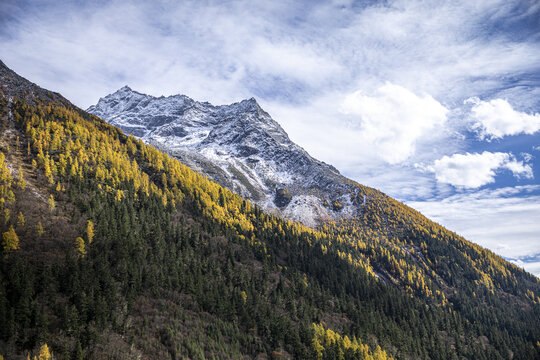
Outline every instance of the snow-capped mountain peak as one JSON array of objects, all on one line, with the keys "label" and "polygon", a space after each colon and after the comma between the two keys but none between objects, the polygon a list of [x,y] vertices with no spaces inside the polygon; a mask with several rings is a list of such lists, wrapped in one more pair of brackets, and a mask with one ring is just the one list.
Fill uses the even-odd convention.
[{"label": "snow-capped mountain peak", "polygon": [[215,106],[207,102],[198,102],[184,95],[177,95],[157,97],[136,92],[127,85],[117,91],[100,99],[96,105],[90,107],[87,111],[163,150],[178,158],[191,167],[270,211],[274,211],[293,220],[299,220],[309,225],[316,225],[320,220],[356,214],[358,206],[352,203],[350,194],[355,194],[359,191],[356,184],[340,175],[336,169],[311,157],[306,151],[291,141],[281,126],[252,98],[228,105]]}]

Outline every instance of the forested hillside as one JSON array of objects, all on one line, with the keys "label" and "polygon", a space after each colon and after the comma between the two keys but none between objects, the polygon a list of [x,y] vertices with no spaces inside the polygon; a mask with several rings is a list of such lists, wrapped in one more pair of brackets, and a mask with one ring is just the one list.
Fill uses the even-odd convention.
[{"label": "forested hillside", "polygon": [[0,256],[0,354],[9,360],[51,354],[57,359],[208,358],[388,359],[529,359],[540,358],[540,283],[538,279],[484,249],[466,241],[378,191],[360,185],[356,201],[366,202],[362,218],[328,223],[315,230],[267,214],[235,194],[206,179],[174,159],[77,108],[64,99],[27,82],[0,64],[2,92],[0,103],[0,230],[2,237]]}]

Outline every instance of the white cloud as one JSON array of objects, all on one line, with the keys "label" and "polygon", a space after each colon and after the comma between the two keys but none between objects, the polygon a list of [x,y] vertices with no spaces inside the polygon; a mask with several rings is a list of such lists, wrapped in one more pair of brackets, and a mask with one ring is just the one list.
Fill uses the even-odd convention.
[{"label": "white cloud", "polygon": [[[149,3],[118,0],[105,2],[49,1],[37,6],[28,0],[2,0],[0,9],[0,44],[2,60],[16,71],[40,85],[59,92],[84,109],[125,84],[154,96],[183,93],[196,99],[221,104],[255,96],[266,110],[280,123],[295,141],[315,157],[334,165],[345,174],[367,185],[372,185],[400,199],[423,198],[456,192],[452,185],[474,188],[493,181],[499,170],[513,171],[515,176],[532,177],[532,168],[508,155],[480,155],[480,160],[443,155],[463,152],[467,147],[457,130],[463,100],[475,96],[506,100],[518,109],[538,109],[540,92],[538,78],[540,51],[532,24],[538,17],[540,5],[509,0],[454,2],[393,0],[366,5],[345,1],[324,2],[279,0],[254,2],[249,0],[213,1],[157,1]],[[527,115],[503,104],[509,116],[501,120],[477,121],[489,137],[514,132],[532,131],[538,114]],[[472,219],[481,217],[479,233],[501,223],[500,217],[488,215],[494,203],[479,199],[468,215]],[[500,229],[508,239],[527,231],[531,224],[520,229],[517,214],[511,228]],[[411,163],[433,164],[436,159],[441,160],[429,169],[446,182],[436,181],[431,172],[420,172]],[[467,205],[448,206],[458,212],[467,212]],[[515,201],[515,213],[525,203],[524,210],[531,204]],[[500,108],[501,104],[486,102],[486,109]],[[523,238],[535,242],[532,232]],[[474,231],[475,220],[467,224]],[[501,236],[497,244],[508,243]]]},{"label": "white cloud", "polygon": [[[463,236],[468,240],[479,244],[506,258],[519,259],[540,254],[540,221],[540,185],[530,185],[504,188],[493,190],[488,189],[458,194],[449,197],[442,200],[438,199],[423,201],[407,202],[408,205],[416,209],[433,220]],[[520,265],[540,277],[540,270],[537,263],[521,261]]]},{"label": "white cloud", "polygon": [[[18,71],[64,94],[84,108],[105,94],[105,90],[114,90],[127,82],[133,87],[159,95],[183,91],[195,98],[219,102],[257,95],[268,98],[285,91],[288,99],[304,101],[335,91],[349,92],[388,80],[417,93],[428,93],[440,100],[444,97],[462,100],[475,94],[483,94],[486,89],[502,89],[503,75],[537,72],[540,54],[537,44],[522,37],[520,41],[499,32],[486,34],[478,30],[497,24],[533,17],[538,7],[516,6],[513,1],[502,0],[466,3],[437,3],[395,0],[387,3],[361,7],[345,2],[292,2],[288,1],[254,2],[244,0],[195,2],[155,2],[150,5],[119,0],[110,2],[49,2],[37,8],[22,1],[7,0],[4,10],[14,21],[0,24],[0,36],[4,60]],[[289,77],[296,82],[279,81],[273,84],[280,77]]]},{"label": "white cloud", "polygon": [[485,151],[482,153],[477,153],[455,154],[451,156],[445,156],[435,161],[431,169],[435,174],[437,181],[450,184],[457,187],[470,188],[477,188],[495,181],[496,170],[506,169],[511,171],[515,177],[533,178],[533,174],[531,166],[515,159],[512,154],[498,152],[494,153]]},{"label": "white cloud", "polygon": [[375,151],[386,161],[391,164],[401,163],[415,153],[415,143],[433,131],[438,132],[445,123],[448,110],[432,97],[428,95],[420,97],[403,87],[388,82],[380,87],[370,96],[361,91],[357,91],[347,96],[343,102],[341,109],[343,113],[350,115],[354,122],[359,125],[363,139],[368,141],[375,146]]},{"label": "white cloud", "polygon": [[532,154],[525,152],[523,152],[519,154],[523,157],[525,163],[531,162],[535,157]]},{"label": "white cloud", "polygon": [[[415,172],[408,167],[409,162],[431,163],[444,155],[463,151],[467,147],[452,131],[456,106],[461,107],[464,99],[477,95],[508,99],[517,108],[533,109],[540,96],[537,78],[529,75],[539,73],[540,49],[528,25],[538,17],[539,5],[516,6],[515,0],[495,0],[476,2],[435,2],[396,0],[371,5],[345,1],[324,2],[275,0],[254,2],[249,0],[213,1],[157,1],[150,3],[121,0],[102,2],[61,1],[44,3],[37,7],[29,0],[3,0],[0,11],[0,43],[3,61],[17,72],[42,86],[59,92],[84,109],[100,98],[126,84],[137,90],[157,96],[183,93],[197,100],[223,104],[255,96],[266,110],[281,124],[296,142],[316,157],[332,164],[361,182],[372,184],[399,197],[441,187],[427,174],[419,174],[416,183],[428,186],[415,185]],[[344,98],[349,95],[373,106],[361,109],[367,120],[356,114],[345,115],[339,111]],[[436,102],[450,110],[443,125],[434,125],[441,119]],[[430,117],[426,122],[420,106],[428,104],[433,97]],[[378,87],[387,82],[400,85],[402,91],[390,88],[386,93]],[[400,95],[413,97],[412,103],[400,102]],[[375,120],[378,111],[386,117]]]},{"label": "white cloud", "polygon": [[538,113],[532,115],[514,110],[507,100],[499,99],[494,99],[490,101],[482,101],[477,98],[470,98],[465,102],[474,104],[471,110],[471,119],[474,121],[473,128],[479,132],[480,139],[488,138],[492,139],[497,138],[501,138],[507,135],[532,134],[540,130],[540,114]]}]

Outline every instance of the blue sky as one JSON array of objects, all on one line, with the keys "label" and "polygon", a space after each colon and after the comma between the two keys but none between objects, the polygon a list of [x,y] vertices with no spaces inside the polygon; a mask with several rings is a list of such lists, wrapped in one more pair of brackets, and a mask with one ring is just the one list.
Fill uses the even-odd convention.
[{"label": "blue sky", "polygon": [[533,1],[352,1],[166,1],[148,2],[126,1],[25,1],[3,0],[0,4],[0,58],[13,69],[41,86],[58,91],[83,109],[124,85],[152,95],[185,94],[195,99],[219,104],[230,103],[254,96],[297,142],[314,156],[337,167],[343,174],[403,201],[456,232],[512,260],[539,276],[540,272],[540,34],[540,3]]}]

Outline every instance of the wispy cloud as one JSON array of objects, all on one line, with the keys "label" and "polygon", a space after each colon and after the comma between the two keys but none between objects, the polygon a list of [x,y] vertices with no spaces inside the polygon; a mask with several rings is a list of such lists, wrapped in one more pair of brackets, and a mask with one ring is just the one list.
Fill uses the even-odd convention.
[{"label": "wispy cloud", "polygon": [[[539,252],[540,235],[540,185],[501,188],[496,190],[485,189],[481,191],[467,192],[454,195],[442,200],[438,199],[412,202],[408,202],[407,204],[450,229],[455,231],[468,239],[488,248],[497,253],[508,258],[519,259]],[[539,276],[540,272],[534,263],[524,261],[519,265]]]},{"label": "wispy cloud", "polygon": [[[84,108],[104,93],[97,89],[90,100],[65,83],[75,73],[86,75],[99,70],[107,75],[92,81],[103,81],[110,76],[138,82],[132,85],[145,91],[149,88],[164,93],[190,90],[217,103],[227,97],[222,94],[233,90],[234,96],[257,92],[269,99],[285,90],[296,102],[320,95],[337,90],[350,93],[359,89],[368,90],[390,81],[417,93],[427,93],[436,98],[468,98],[505,85],[508,74],[534,73],[539,68],[540,52],[535,43],[526,38],[516,40],[511,31],[497,31],[496,24],[512,24],[535,16],[540,10],[535,6],[519,8],[517,3],[502,1],[476,3],[436,3],[396,1],[370,6],[359,6],[353,2],[311,3],[230,1],[225,4],[221,2],[157,2],[153,3],[118,1],[87,3],[64,1],[37,5],[31,1],[4,2],[4,8],[18,21],[5,23],[1,30],[3,47],[15,53],[2,56],[27,59],[27,66],[34,64],[65,74],[64,80],[56,81],[48,74],[39,74],[65,92],[74,94],[74,100]],[[190,82],[195,81],[204,89],[197,90]],[[514,33],[524,33],[522,27]]]},{"label": "wispy cloud", "polygon": [[[361,5],[354,1],[312,2],[307,1],[292,3],[288,1],[254,2],[243,0],[198,2],[194,1],[173,2],[113,1],[85,2],[71,1],[50,2],[6,0],[0,8],[0,39],[5,63],[45,87],[60,91],[81,107],[87,107],[103,96],[126,84],[152,95],[184,93],[194,98],[220,104],[255,96],[300,144],[326,161],[343,158],[341,170],[355,174],[357,165],[379,162],[405,163],[413,156],[436,158],[463,150],[464,146],[455,133],[456,119],[464,100],[476,96],[491,99],[504,98],[518,106],[516,112],[540,105],[537,89],[540,53],[537,18],[540,14],[539,4],[525,5],[517,1],[461,2],[421,2],[400,0]],[[397,139],[395,151],[385,146],[386,140],[378,129],[370,144],[377,142],[382,146],[357,146],[351,151],[327,134],[363,141],[368,137],[357,129],[351,132],[352,119],[341,112],[343,101],[352,104],[353,100],[388,105],[386,113],[363,107],[362,114],[355,114],[366,132],[384,123],[390,138]],[[428,145],[435,131],[426,131],[431,124],[447,137],[439,142],[443,149],[430,150]],[[305,129],[314,114],[325,118],[317,129]],[[444,130],[440,120],[443,108],[449,110]],[[419,110],[424,104],[430,115],[421,114]],[[405,114],[399,121],[393,121],[399,113]]]},{"label": "wispy cloud", "polygon": [[[531,146],[504,148],[506,135],[535,133],[540,105],[540,3],[515,0],[463,1],[422,1],[396,0],[373,2],[338,0],[326,2],[277,0],[273,1],[230,0],[226,1],[77,1],[2,0],[0,4],[0,43],[2,60],[16,71],[43,86],[60,92],[79,106],[85,108],[97,102],[99,98],[127,84],[139,91],[158,96],[183,93],[196,99],[217,104],[229,103],[255,96],[262,105],[287,131],[292,139],[316,157],[334,165],[345,174],[363,183],[374,186],[402,200],[449,196],[462,188],[472,188],[488,184],[495,186],[500,171],[531,179],[538,160],[522,163],[509,154],[531,151]],[[470,138],[471,117],[483,135],[495,141],[489,143]],[[465,99],[480,98],[477,104],[464,104]],[[468,152],[477,156],[455,157]]]}]

